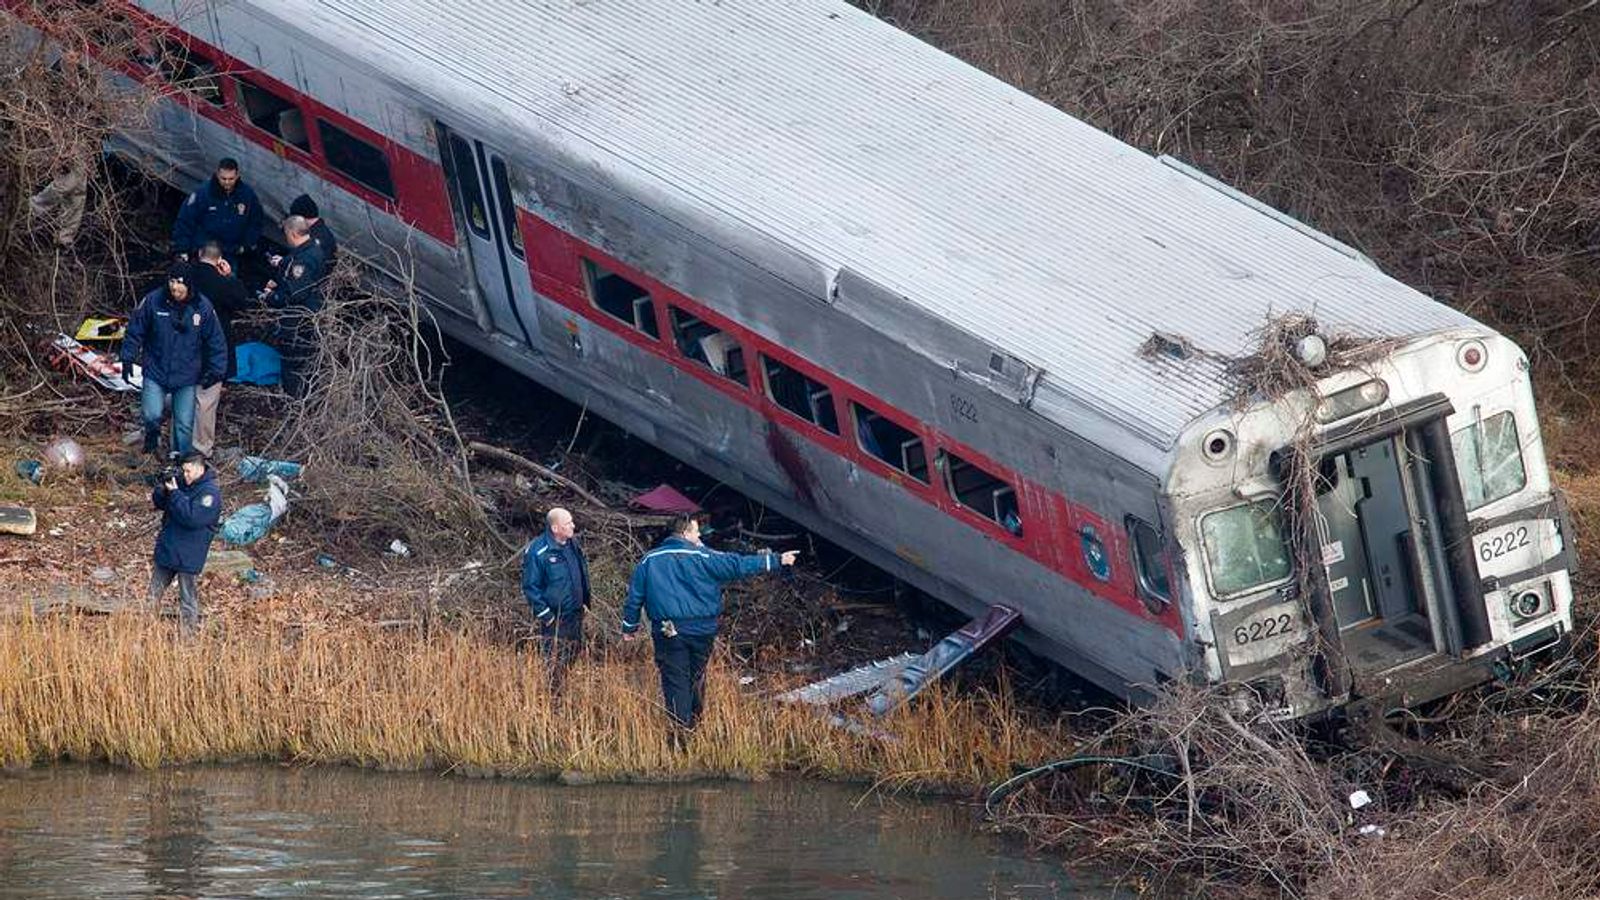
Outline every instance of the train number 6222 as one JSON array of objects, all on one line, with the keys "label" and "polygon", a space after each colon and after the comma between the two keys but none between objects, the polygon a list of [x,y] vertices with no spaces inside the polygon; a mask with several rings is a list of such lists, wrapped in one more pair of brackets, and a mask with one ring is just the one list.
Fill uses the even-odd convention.
[{"label": "train number 6222", "polygon": [[1268,618],[1245,623],[1238,626],[1231,632],[1236,645],[1240,646],[1286,634],[1291,630],[1292,619],[1289,614],[1285,613]]}]

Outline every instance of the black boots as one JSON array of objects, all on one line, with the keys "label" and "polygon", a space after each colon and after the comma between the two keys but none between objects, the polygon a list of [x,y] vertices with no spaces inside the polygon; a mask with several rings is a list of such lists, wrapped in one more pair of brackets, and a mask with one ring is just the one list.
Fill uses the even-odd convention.
[{"label": "black boots", "polygon": [[146,454],[155,454],[159,452],[160,434],[159,430],[154,430],[146,429],[144,433],[144,439],[143,452]]}]

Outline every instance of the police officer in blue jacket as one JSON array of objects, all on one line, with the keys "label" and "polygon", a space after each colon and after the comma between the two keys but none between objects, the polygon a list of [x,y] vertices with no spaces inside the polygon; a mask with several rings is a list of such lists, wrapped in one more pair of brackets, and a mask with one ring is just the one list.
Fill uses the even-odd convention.
[{"label": "police officer in blue jacket", "polygon": [[144,452],[157,452],[167,398],[171,398],[173,413],[173,449],[180,454],[190,452],[195,418],[197,388],[208,388],[219,383],[225,374],[229,352],[218,315],[208,299],[192,288],[189,265],[178,263],[169,271],[167,282],[144,297],[129,319],[120,353],[125,381],[130,376],[132,363],[142,364],[141,413],[145,433]]},{"label": "police officer in blue jacket", "polygon": [[275,274],[265,285],[259,297],[268,306],[282,311],[273,336],[281,357],[283,388],[293,397],[303,396],[306,388],[306,369],[315,355],[317,336],[313,317],[322,308],[324,300],[322,283],[327,273],[327,263],[320,245],[310,237],[310,227],[304,217],[290,214],[283,222],[283,234],[288,254],[274,258]]},{"label": "police officer in blue jacket", "polygon": [[547,528],[525,551],[521,583],[524,596],[540,628],[541,643],[559,671],[571,663],[581,648],[584,611],[590,605],[591,595],[587,562],[575,534],[575,523],[570,511],[558,507],[550,510],[546,517]]},{"label": "police officer in blue jacket", "polygon": [[178,476],[157,484],[152,493],[152,504],[163,513],[161,528],[156,542],[149,598],[152,607],[156,607],[167,588],[175,578],[179,586],[181,624],[185,633],[194,633],[199,622],[198,576],[203,570],[212,538],[217,529],[222,507],[221,494],[212,471],[201,454],[190,452],[182,460]]},{"label": "police officer in blue jacket", "polygon": [[215,173],[207,182],[191,194],[180,209],[172,231],[172,250],[184,262],[208,242],[215,241],[222,249],[224,257],[237,268],[247,252],[259,243],[263,222],[263,211],[256,193],[242,179],[237,161],[226,157],[219,160]]},{"label": "police officer in blue jacket", "polygon": [[711,550],[702,545],[699,524],[693,515],[681,515],[673,520],[670,537],[644,556],[634,571],[622,613],[623,640],[632,640],[640,625],[641,606],[650,618],[655,660],[660,674],[666,709],[674,725],[692,729],[698,720],[703,704],[704,673],[712,650],[722,610],[722,584],[793,565],[799,551],[746,555]]}]

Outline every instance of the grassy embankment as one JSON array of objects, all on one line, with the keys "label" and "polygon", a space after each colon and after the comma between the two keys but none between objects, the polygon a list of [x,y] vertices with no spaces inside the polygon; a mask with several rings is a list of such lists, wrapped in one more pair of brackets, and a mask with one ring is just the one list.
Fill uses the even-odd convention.
[{"label": "grassy embankment", "polygon": [[685,754],[668,750],[655,673],[645,652],[603,654],[572,668],[558,696],[540,657],[450,631],[425,637],[385,635],[352,623],[333,631],[225,633],[218,628],[193,641],[174,640],[172,625],[139,613],[120,613],[105,619],[21,616],[0,624],[0,761],[12,766],[59,760],[104,760],[137,766],[260,758],[406,769],[432,768],[535,777],[565,774],[605,779],[668,778],[701,775],[760,777],[786,772],[924,786],[972,786],[1005,774],[1012,763],[1059,752],[1063,736],[1057,729],[1030,719],[1002,693],[959,696],[936,691],[884,724],[892,739],[857,736],[827,724],[810,709],[793,709],[747,691],[726,664],[712,667],[706,717]]}]

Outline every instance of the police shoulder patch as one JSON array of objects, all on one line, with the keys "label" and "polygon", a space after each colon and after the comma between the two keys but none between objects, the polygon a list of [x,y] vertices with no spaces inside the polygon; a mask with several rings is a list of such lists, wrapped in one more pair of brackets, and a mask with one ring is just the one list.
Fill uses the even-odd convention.
[{"label": "police shoulder patch", "polygon": [[241,216],[245,215],[247,207],[246,204],[241,202],[237,204],[237,214]]},{"label": "police shoulder patch", "polygon": [[192,315],[192,324],[197,327],[201,325],[202,319],[201,315],[197,312]]},{"label": "police shoulder patch", "polygon": [[291,277],[298,278],[303,277],[305,270],[304,264],[296,263],[291,268],[290,273]]},{"label": "police shoulder patch", "polygon": [[186,205],[191,205],[195,204],[199,200],[199,196],[198,192],[190,194],[185,204]]},{"label": "police shoulder patch", "polygon": [[202,495],[201,502],[202,506],[209,507],[213,506],[214,500],[213,495],[209,494]]}]

